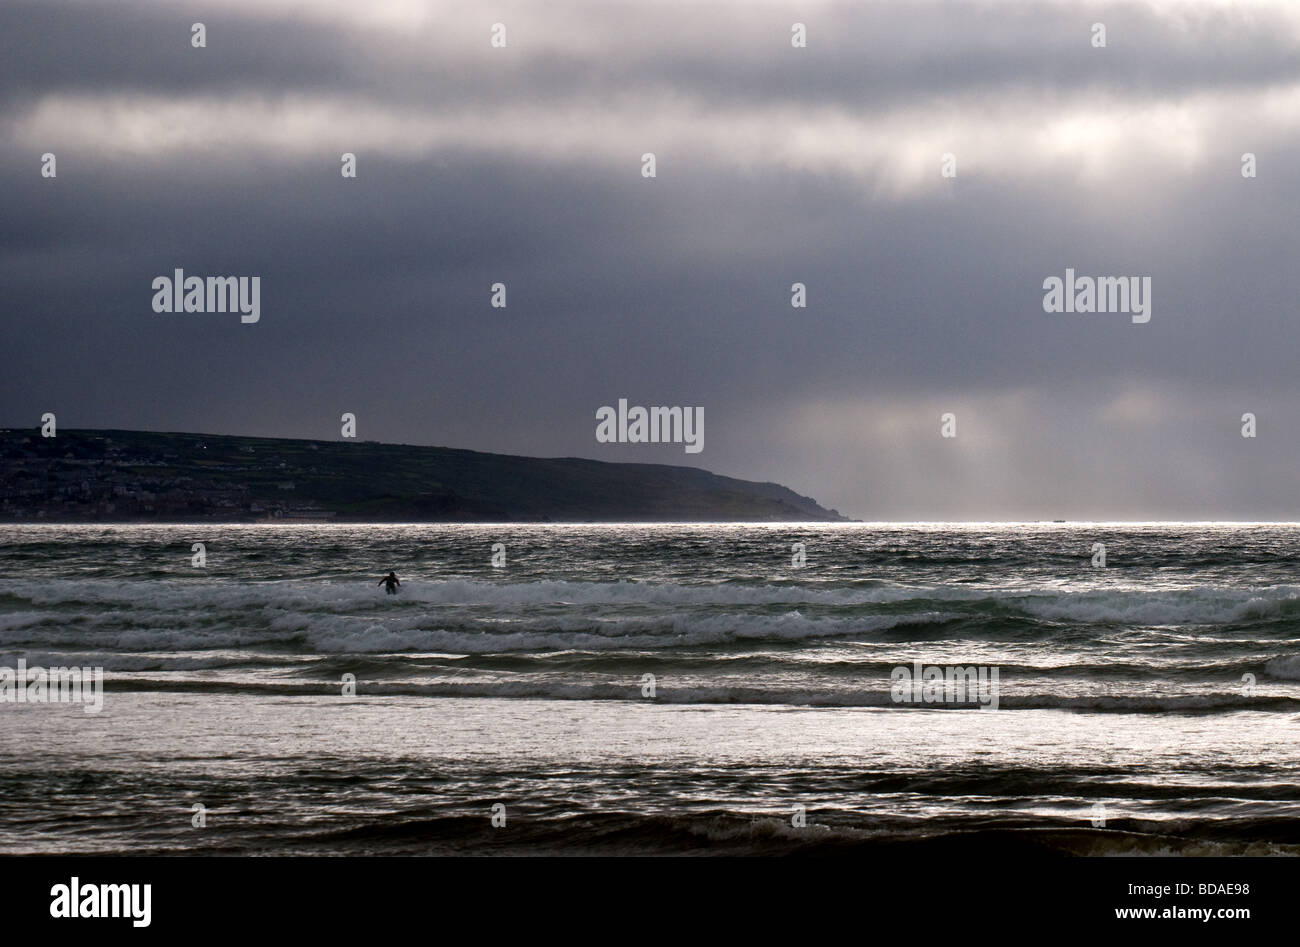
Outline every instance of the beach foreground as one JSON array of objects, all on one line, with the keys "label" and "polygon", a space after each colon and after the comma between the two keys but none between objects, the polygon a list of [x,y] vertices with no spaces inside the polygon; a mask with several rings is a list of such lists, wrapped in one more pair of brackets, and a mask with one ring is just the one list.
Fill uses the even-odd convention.
[{"label": "beach foreground", "polygon": [[[867,847],[1087,854],[1292,854],[1299,852],[1300,600],[1291,579],[1300,557],[1300,527],[1057,525],[940,527],[816,526],[247,526],[11,527],[0,530],[0,665],[103,667],[103,708],[34,702],[0,704],[0,853],[151,854],[698,854],[831,853]],[[984,687],[958,696],[900,692],[898,668],[982,670]],[[387,597],[375,583],[392,567],[403,578],[400,594]],[[206,565],[193,566],[192,543],[205,543]],[[1096,542],[1106,544],[1106,566],[1093,567]],[[502,543],[506,564],[492,566],[493,543]]]}]

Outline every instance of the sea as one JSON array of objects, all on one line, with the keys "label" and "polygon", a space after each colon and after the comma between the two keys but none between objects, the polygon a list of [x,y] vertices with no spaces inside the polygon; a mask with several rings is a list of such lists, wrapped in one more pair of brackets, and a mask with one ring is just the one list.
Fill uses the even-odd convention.
[{"label": "sea", "polygon": [[[0,853],[340,855],[734,855],[922,851],[986,858],[1021,855],[1300,854],[1300,524],[1197,523],[498,525],[201,524],[0,526],[0,668],[13,669],[0,706]],[[45,700],[18,679],[20,667],[102,669],[102,703]],[[379,582],[392,569],[402,585],[390,596]]]}]

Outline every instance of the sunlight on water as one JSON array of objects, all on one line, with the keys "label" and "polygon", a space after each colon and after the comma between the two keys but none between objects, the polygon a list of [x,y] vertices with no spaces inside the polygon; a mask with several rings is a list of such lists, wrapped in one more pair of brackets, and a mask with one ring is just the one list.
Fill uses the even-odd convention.
[{"label": "sunlight on water", "polygon": [[[1291,524],[1036,524],[525,525],[0,526],[0,665],[104,667],[104,708],[3,704],[2,817],[27,826],[0,843],[4,851],[212,848],[249,851],[488,850],[498,843],[475,834],[481,800],[507,796],[530,818],[524,849],[612,846],[614,836],[673,851],[720,844],[744,851],[788,844],[778,798],[805,805],[834,838],[887,839],[978,830],[1052,829],[1064,847],[1295,846],[1300,708],[1300,530]],[[970,693],[899,690],[898,674],[929,668],[996,673],[996,706]],[[195,838],[182,815],[192,799],[230,808],[265,807],[265,818],[240,818]],[[1104,805],[1112,833],[1099,839],[1089,813]],[[15,751],[33,740],[46,751],[39,763]],[[391,597],[378,584],[391,568],[402,583]],[[86,806],[121,813],[112,819],[84,820]],[[204,543],[207,561],[194,566],[192,544]]]}]

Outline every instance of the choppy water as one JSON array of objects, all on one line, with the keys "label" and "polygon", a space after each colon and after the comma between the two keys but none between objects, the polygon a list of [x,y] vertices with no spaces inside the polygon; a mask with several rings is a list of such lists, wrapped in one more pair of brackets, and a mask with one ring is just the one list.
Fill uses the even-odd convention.
[{"label": "choppy water", "polygon": [[[0,526],[0,666],[103,666],[105,707],[97,716],[72,705],[0,704],[0,851],[504,852],[583,851],[791,851],[933,839],[1097,852],[1300,852],[1300,751],[1300,527],[1288,525],[1071,525],[851,526]],[[997,711],[955,701],[917,706],[896,702],[890,671],[913,663],[998,669]],[[375,583],[391,568],[403,579],[400,595],[388,596]],[[191,566],[191,543],[206,543],[207,566]],[[490,807],[506,805],[506,827],[491,827]],[[191,827],[193,804],[207,806],[207,826]],[[1106,544],[1106,568],[1091,566],[1096,542]],[[792,566],[792,543],[804,543],[806,566]],[[506,566],[490,565],[495,542],[505,544]],[[806,808],[807,828],[790,825],[795,806]],[[344,675],[356,676],[356,696],[342,695]]]}]

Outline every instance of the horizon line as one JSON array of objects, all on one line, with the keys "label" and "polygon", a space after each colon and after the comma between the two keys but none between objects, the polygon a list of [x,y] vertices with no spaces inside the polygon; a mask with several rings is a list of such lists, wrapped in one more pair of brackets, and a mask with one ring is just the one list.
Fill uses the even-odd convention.
[{"label": "horizon line", "polygon": [[1300,520],[937,520],[857,520],[843,521],[799,520],[779,521],[701,520],[556,521],[546,520],[464,521],[436,521],[422,520],[400,521],[334,521],[328,522],[298,521],[290,517],[250,520],[220,520],[204,519],[155,521],[133,520],[46,520],[0,521],[0,528],[8,526],[79,526],[99,528],[113,526],[181,527],[262,526],[288,525],[326,528],[345,527],[532,527],[576,526],[589,527],[688,527],[692,526],[849,528],[854,527],[994,527],[1030,526],[1104,526],[1121,527],[1149,526],[1300,526]]}]

